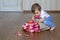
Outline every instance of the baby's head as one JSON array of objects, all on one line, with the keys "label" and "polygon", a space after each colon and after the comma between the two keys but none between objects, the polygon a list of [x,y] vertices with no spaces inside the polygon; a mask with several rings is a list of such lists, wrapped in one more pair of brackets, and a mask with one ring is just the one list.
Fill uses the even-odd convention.
[{"label": "baby's head", "polygon": [[41,10],[41,6],[37,3],[34,3],[31,8],[32,13],[35,15],[40,15]]}]

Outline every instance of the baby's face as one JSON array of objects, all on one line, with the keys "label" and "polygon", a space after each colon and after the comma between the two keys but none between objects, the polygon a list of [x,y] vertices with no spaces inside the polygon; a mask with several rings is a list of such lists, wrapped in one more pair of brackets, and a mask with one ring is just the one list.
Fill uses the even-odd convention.
[{"label": "baby's face", "polygon": [[37,9],[35,9],[35,15],[40,15],[40,11]]}]

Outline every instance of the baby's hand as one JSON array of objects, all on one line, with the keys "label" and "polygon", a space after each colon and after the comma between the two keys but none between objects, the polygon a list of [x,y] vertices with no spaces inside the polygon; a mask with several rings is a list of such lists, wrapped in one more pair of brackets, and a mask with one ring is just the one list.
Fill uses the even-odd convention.
[{"label": "baby's hand", "polygon": [[39,23],[39,19],[36,19],[35,22]]}]

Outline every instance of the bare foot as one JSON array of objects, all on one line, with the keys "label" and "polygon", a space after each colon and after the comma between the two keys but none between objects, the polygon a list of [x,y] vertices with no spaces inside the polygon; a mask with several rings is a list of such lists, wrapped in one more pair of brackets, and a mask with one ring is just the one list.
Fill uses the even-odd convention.
[{"label": "bare foot", "polygon": [[54,31],[55,27],[52,27],[50,30],[50,31]]}]

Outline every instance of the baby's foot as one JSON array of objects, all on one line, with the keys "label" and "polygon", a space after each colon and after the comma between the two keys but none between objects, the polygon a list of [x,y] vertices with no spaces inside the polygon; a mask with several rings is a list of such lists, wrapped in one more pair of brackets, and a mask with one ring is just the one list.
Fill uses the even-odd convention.
[{"label": "baby's foot", "polygon": [[49,30],[52,31],[56,28],[54,27],[53,27]]}]

